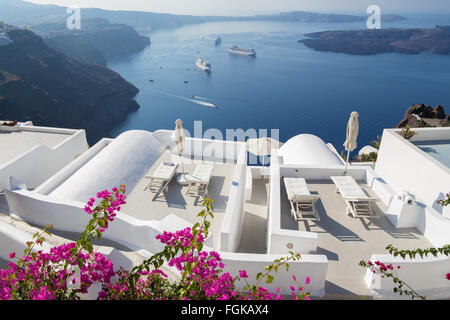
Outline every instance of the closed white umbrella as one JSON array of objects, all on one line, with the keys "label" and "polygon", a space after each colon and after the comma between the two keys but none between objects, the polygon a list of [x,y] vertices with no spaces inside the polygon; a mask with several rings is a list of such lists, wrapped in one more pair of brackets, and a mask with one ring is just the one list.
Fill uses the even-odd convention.
[{"label": "closed white umbrella", "polygon": [[[184,153],[185,137],[181,119],[177,119],[175,122],[176,126],[175,125],[174,136],[176,150],[180,157],[180,159],[183,153]],[[178,180],[180,183],[184,183],[185,179],[184,178],[185,173],[184,172],[184,165],[182,159],[181,159],[182,171],[182,173]]]},{"label": "closed white umbrella", "polygon": [[273,149],[277,149],[283,144],[278,141],[271,138],[265,137],[261,137],[263,138],[256,138],[248,139],[247,141],[248,151],[256,155],[262,156],[269,155],[271,154],[271,150]]},{"label": "closed white umbrella", "polygon": [[[283,144],[278,141],[274,139],[266,137],[261,137],[263,138],[256,138],[248,139],[247,142],[248,152],[258,156],[267,156],[271,155],[271,150],[273,149],[277,149]],[[265,160],[264,163],[265,165]]]},{"label": "closed white umbrella", "polygon": [[347,155],[345,167],[345,171],[344,171],[346,174],[347,167],[349,160],[350,152],[356,149],[357,147],[357,139],[359,131],[359,114],[355,111],[351,113],[348,123],[347,127],[346,140],[343,145],[344,146],[346,151],[347,151]]}]

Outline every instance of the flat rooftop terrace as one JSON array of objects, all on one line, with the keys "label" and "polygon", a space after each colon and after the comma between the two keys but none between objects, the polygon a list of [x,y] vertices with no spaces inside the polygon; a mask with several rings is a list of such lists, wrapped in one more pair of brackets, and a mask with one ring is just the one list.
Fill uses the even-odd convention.
[{"label": "flat rooftop terrace", "polygon": [[236,165],[234,164],[225,164],[199,160],[194,160],[186,158],[181,158],[167,150],[165,150],[127,197],[127,204],[122,207],[121,211],[124,213],[141,220],[161,220],[170,214],[173,214],[186,221],[195,224],[201,220],[196,215],[203,209],[202,205],[203,197],[196,198],[186,194],[187,186],[183,186],[178,184],[175,177],[170,181],[168,192],[162,192],[158,195],[148,190],[144,190],[149,182],[145,175],[150,175],[157,169],[161,162],[169,161],[178,163],[177,174],[181,174],[184,167],[184,173],[192,174],[197,164],[213,164],[214,168],[208,189],[208,198],[214,199],[214,213],[215,217],[211,222],[210,231],[213,236],[214,246],[217,250],[220,246],[220,232]]},{"label": "flat rooftop terrace", "polygon": [[[359,266],[359,261],[370,259],[373,254],[387,254],[385,248],[390,244],[401,249],[429,248],[433,245],[415,228],[408,228],[396,229],[386,217],[387,207],[379,200],[375,202],[373,207],[379,218],[354,218],[346,214],[346,205],[340,194],[336,193],[336,188],[332,180],[307,180],[308,188],[312,194],[317,194],[321,197],[316,204],[320,221],[295,221],[291,214],[291,209],[283,182],[281,180],[281,229],[308,231],[318,233],[318,249],[316,253],[326,255],[329,261],[326,289],[327,294],[346,295],[369,295],[370,293],[364,282],[365,269]],[[371,188],[360,181],[357,182],[370,197],[378,198]]]},{"label": "flat rooftop terrace", "polygon": [[70,134],[29,131],[25,131],[21,130],[17,131],[6,131],[0,130],[0,149],[7,152],[0,152],[0,166],[1,166],[34,147],[40,145],[52,148],[56,146],[70,136]]}]

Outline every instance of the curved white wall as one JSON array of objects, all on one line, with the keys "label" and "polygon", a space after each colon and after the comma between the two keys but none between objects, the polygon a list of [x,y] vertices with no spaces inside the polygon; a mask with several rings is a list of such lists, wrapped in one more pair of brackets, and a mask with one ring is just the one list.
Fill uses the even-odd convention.
[{"label": "curved white wall", "polygon": [[156,160],[166,147],[148,131],[140,131],[136,130],[123,133],[101,151],[49,195],[55,198],[85,202],[101,190],[107,189],[124,184],[130,192]]},{"label": "curved white wall", "polygon": [[[373,262],[380,261],[387,265],[392,264],[396,270],[397,276],[409,285],[420,294],[432,299],[446,299],[450,298],[450,281],[445,278],[450,269],[450,257],[439,255],[436,257],[430,255],[424,258],[409,259],[409,258],[404,259],[390,255],[373,255],[370,260]],[[371,289],[376,296],[385,299],[389,298],[398,300],[401,296],[393,292],[394,284],[391,278],[383,278],[367,269],[365,281],[369,289]],[[395,268],[400,265],[400,269]]]},{"label": "curved white wall", "polygon": [[343,165],[342,160],[326,145],[324,141],[315,135],[307,134],[300,134],[288,140],[278,151],[279,156],[283,157],[283,164],[309,165],[328,166],[339,166]]}]

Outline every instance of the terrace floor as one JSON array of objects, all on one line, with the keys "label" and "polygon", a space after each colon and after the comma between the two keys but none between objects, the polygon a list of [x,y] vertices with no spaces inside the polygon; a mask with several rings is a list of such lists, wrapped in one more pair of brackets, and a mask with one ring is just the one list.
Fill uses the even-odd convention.
[{"label": "terrace floor", "polygon": [[50,148],[54,147],[69,137],[71,135],[64,134],[24,131],[12,131],[12,132],[0,130],[0,150],[7,150],[7,152],[0,152],[0,166],[29,150],[35,146],[40,145],[46,146]]},{"label": "terrace floor", "polygon": [[158,167],[161,162],[170,161],[179,163],[183,162],[183,166],[179,165],[177,171],[178,174],[182,173],[183,167],[185,173],[189,174],[193,172],[197,164],[202,164],[209,163],[215,165],[208,189],[208,197],[214,200],[214,218],[211,222],[210,231],[213,237],[213,244],[217,250],[220,246],[220,232],[236,165],[234,164],[225,164],[199,160],[194,160],[186,158],[181,158],[177,155],[172,154],[169,150],[166,149],[127,197],[127,203],[120,211],[141,220],[161,220],[170,214],[173,214],[193,224],[201,221],[196,215],[203,209],[202,204],[203,198],[195,198],[185,194],[187,190],[187,186],[183,186],[177,183],[176,178],[173,178],[169,185],[168,192],[162,192],[157,196],[153,193],[149,191],[144,191],[149,181],[145,176],[153,173]]},{"label": "terrace floor", "polygon": [[[358,265],[359,261],[370,259],[372,254],[387,254],[385,248],[390,244],[402,249],[414,249],[420,247],[433,247],[428,241],[416,228],[408,228],[396,229],[389,221],[384,214],[387,210],[386,206],[380,201],[376,201],[374,207],[380,219],[354,218],[347,215],[345,202],[340,195],[335,192],[335,186],[331,180],[307,180],[308,188],[312,194],[318,194],[320,198],[316,205],[320,219],[320,222],[296,222],[291,215],[291,210],[283,182],[281,185],[281,225],[283,229],[307,231],[318,233],[318,249],[316,253],[326,255],[329,261],[326,289],[328,295],[354,295],[363,296],[371,294],[364,283],[365,270]],[[369,196],[376,197],[370,187],[358,182]]]}]

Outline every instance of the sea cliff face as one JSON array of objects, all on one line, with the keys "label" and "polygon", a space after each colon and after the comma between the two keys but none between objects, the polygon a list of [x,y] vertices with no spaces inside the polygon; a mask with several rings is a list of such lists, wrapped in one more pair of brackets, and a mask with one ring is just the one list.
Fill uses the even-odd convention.
[{"label": "sea cliff face", "polygon": [[86,129],[88,140],[91,144],[105,136],[109,136],[111,129],[124,121],[129,113],[140,107],[132,98],[138,93],[138,89],[128,82],[115,72],[99,65],[86,64],[66,56],[46,44],[43,39],[31,31],[8,27],[0,24],[0,29],[5,31],[4,34],[11,42],[0,47],[0,119],[25,121],[30,120],[39,125]]},{"label": "sea cliff face", "polygon": [[306,34],[310,39],[298,40],[308,47],[318,51],[332,52],[359,55],[370,55],[382,53],[392,52],[408,54],[417,54],[423,52],[427,52],[439,54],[450,54],[450,26],[438,26],[433,29],[390,29],[366,30],[329,31]]},{"label": "sea cliff face", "polygon": [[98,64],[106,66],[109,58],[125,55],[140,51],[150,44],[150,38],[139,35],[133,27],[122,24],[112,24],[103,19],[83,19],[81,29],[79,30],[69,30],[65,23],[49,23],[34,25],[30,29],[43,38],[46,44],[51,47],[56,49],[66,55],[82,62]]}]

